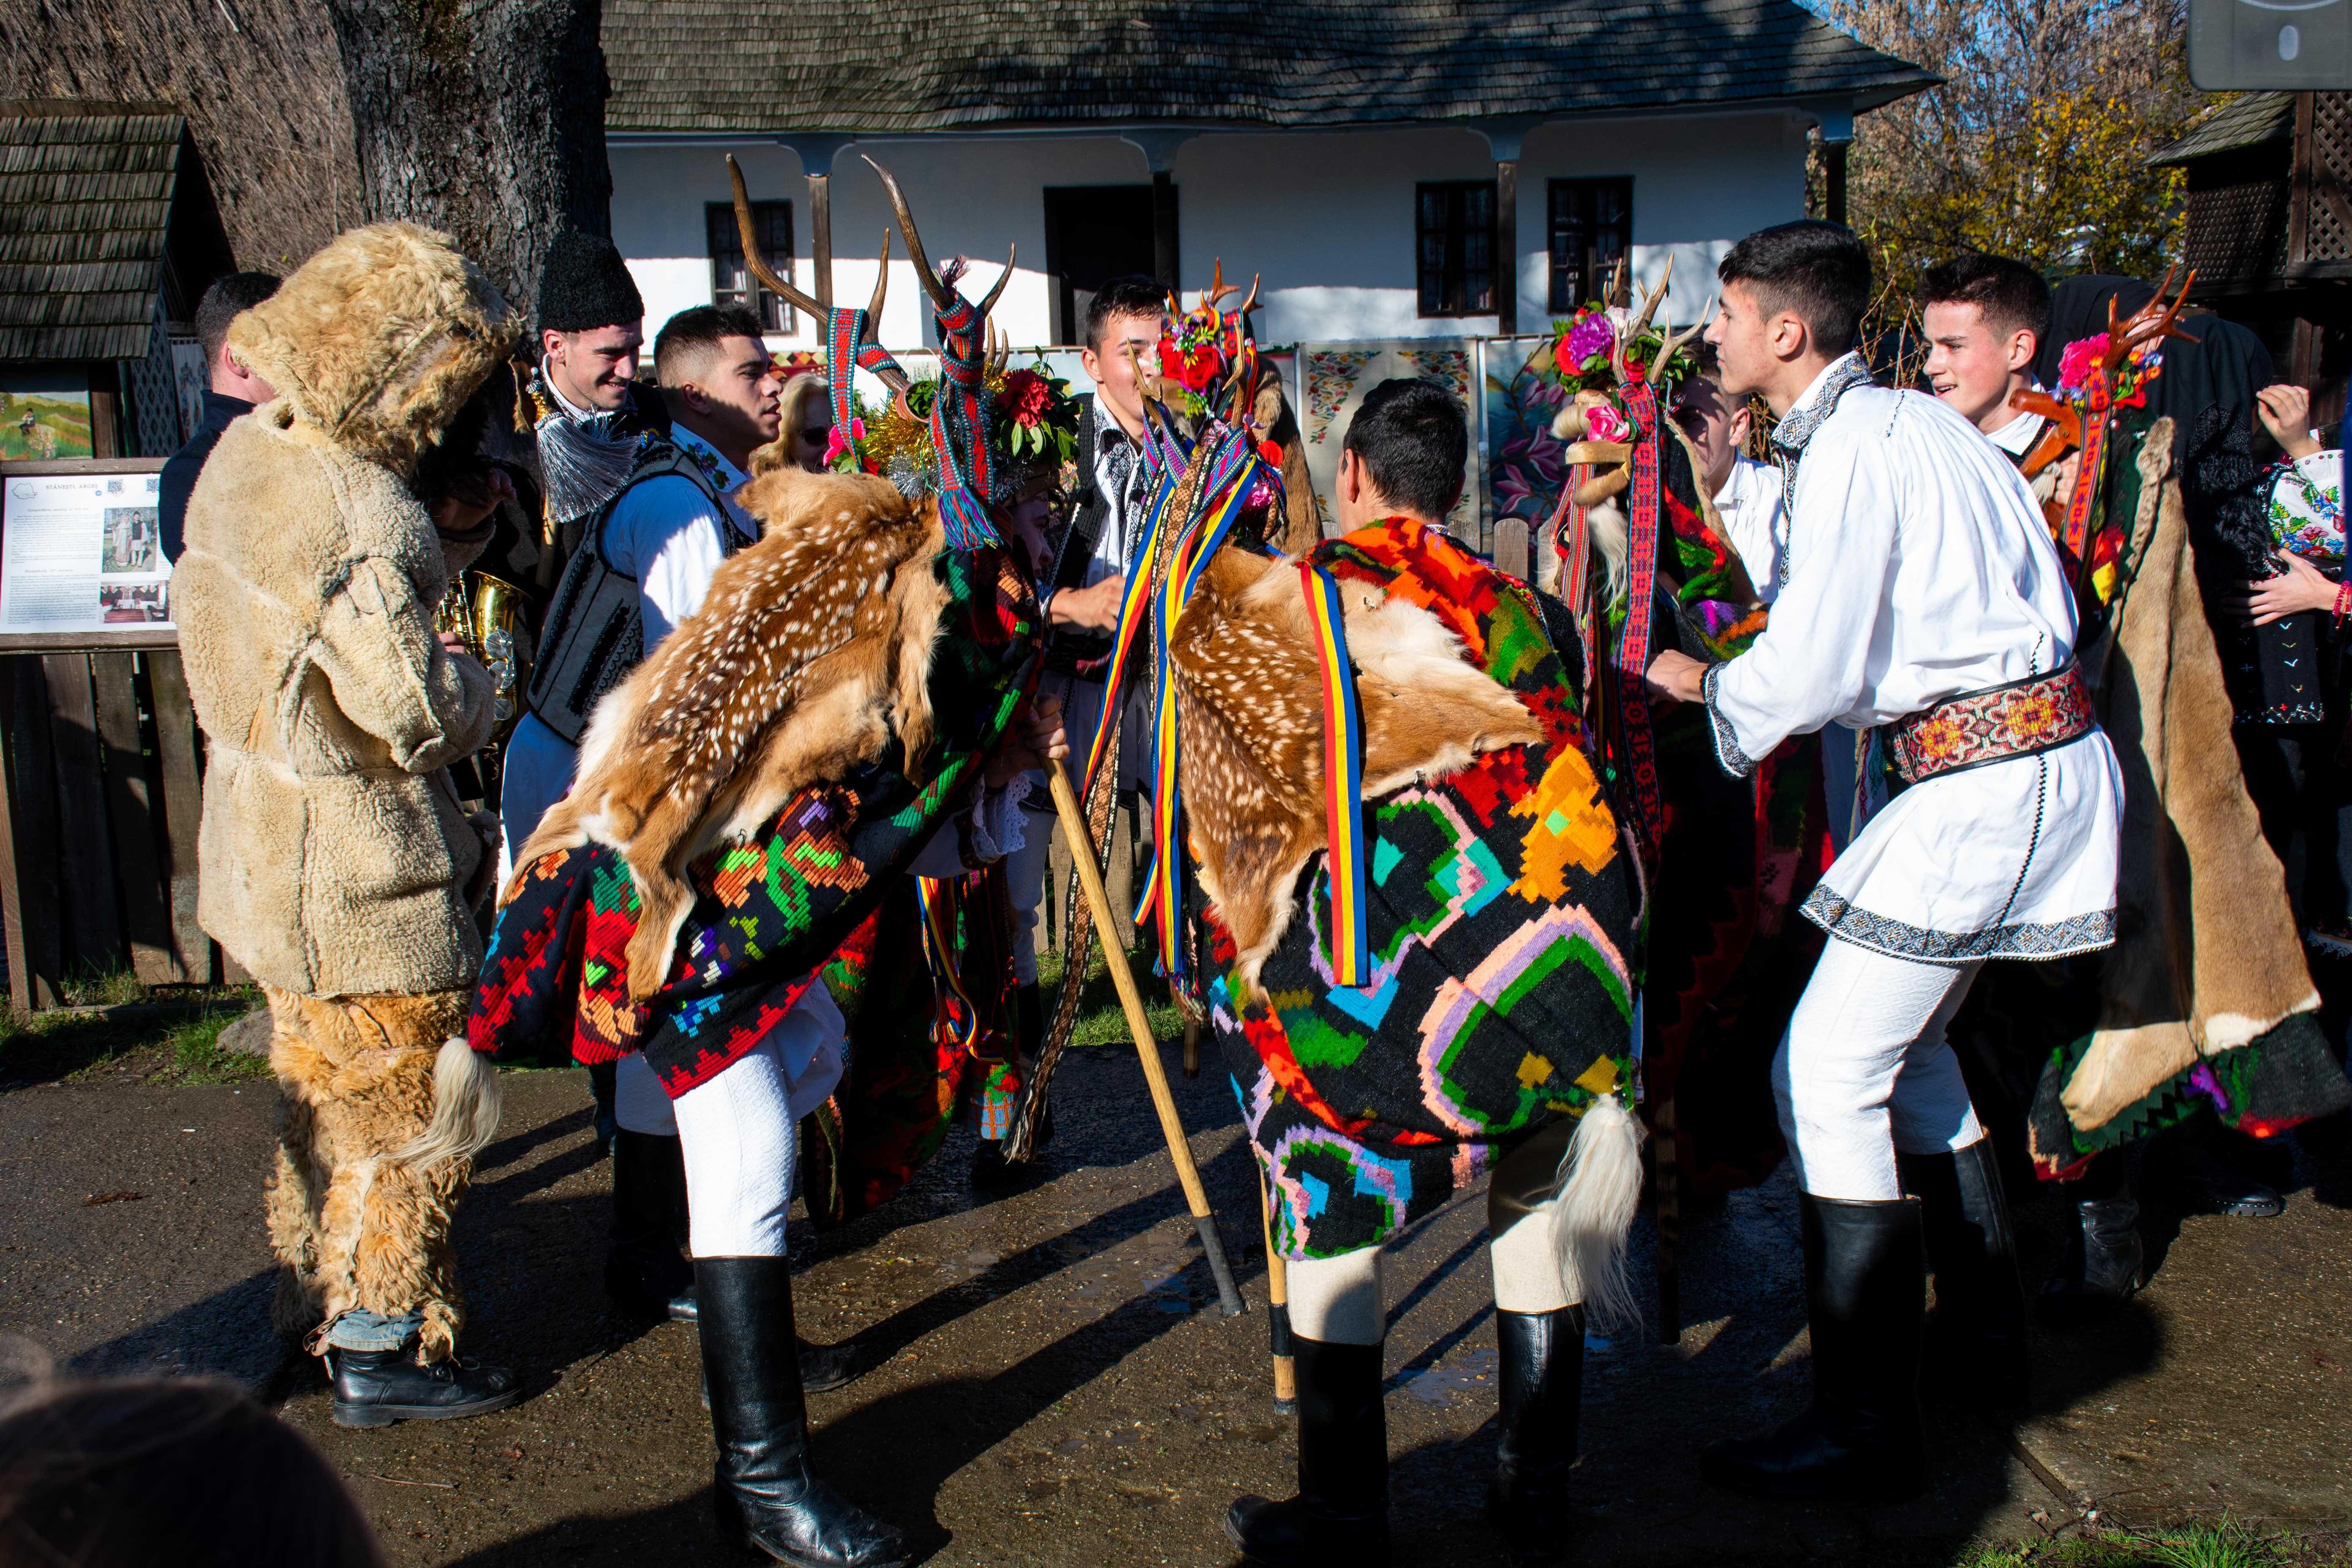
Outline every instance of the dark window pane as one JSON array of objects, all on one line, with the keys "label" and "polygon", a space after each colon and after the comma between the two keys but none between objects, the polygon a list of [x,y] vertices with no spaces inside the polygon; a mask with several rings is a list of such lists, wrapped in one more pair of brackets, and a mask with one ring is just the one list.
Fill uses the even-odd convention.
[{"label": "dark window pane", "polygon": [[1623,179],[1554,180],[1548,183],[1548,208],[1550,223],[1549,304],[1554,314],[1565,314],[1602,297],[1607,289],[1612,267],[1628,253],[1631,245],[1632,181]]},{"label": "dark window pane", "polygon": [[[764,288],[756,288],[743,254],[740,227],[731,204],[706,204],[707,238],[714,302],[722,305],[750,305],[757,310],[765,330],[780,333],[794,330],[793,312],[782,299]],[[791,206],[789,202],[752,203],[753,228],[769,266],[780,275],[789,277],[793,260]]]},{"label": "dark window pane", "polygon": [[1493,181],[1428,183],[1416,187],[1416,265],[1420,313],[1424,317],[1490,313],[1495,307],[1497,187]]}]

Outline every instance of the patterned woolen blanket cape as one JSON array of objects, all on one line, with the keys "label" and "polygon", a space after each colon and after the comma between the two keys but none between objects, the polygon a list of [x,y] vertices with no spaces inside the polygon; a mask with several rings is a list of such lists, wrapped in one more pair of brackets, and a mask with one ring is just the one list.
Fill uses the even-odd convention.
[{"label": "patterned woolen blanket cape", "polygon": [[789,1011],[823,965],[877,909],[890,883],[965,802],[973,779],[1033,685],[1037,666],[1036,607],[1028,585],[1002,549],[943,552],[934,564],[949,593],[927,685],[937,736],[920,778],[909,777],[897,748],[852,777],[803,791],[752,840],[715,850],[690,868],[697,898],[663,988],[645,1007],[629,1004],[625,948],[637,925],[637,899],[628,872],[614,851],[594,844],[547,855],[527,868],[518,895],[500,911],[467,1028],[472,1048],[507,1059],[603,1062],[641,1049],[674,1098],[748,1053]]},{"label": "patterned woolen blanket cape", "polygon": [[1629,1092],[1635,877],[1590,759],[1577,695],[1531,594],[1430,529],[1395,520],[1320,545],[1313,557],[1349,590],[1364,583],[1428,609],[1464,640],[1473,662],[1525,702],[1544,733],[1541,742],[1487,752],[1469,766],[1364,804],[1372,983],[1358,989],[1332,985],[1328,861],[1319,853],[1302,874],[1297,911],[1261,973],[1263,994],[1238,1005],[1231,938],[1204,912],[1202,950],[1227,971],[1209,983],[1211,1014],[1257,1156],[1275,1190],[1275,1247],[1287,1257],[1327,1257],[1381,1243],[1480,1174],[1493,1155],[1602,1095]]}]

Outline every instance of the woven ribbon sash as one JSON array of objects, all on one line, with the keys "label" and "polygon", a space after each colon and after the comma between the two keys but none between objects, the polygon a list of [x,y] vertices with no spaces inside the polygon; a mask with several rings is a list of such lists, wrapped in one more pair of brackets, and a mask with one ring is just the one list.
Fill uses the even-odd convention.
[{"label": "woven ribbon sash", "polygon": [[865,341],[867,312],[863,310],[834,310],[829,316],[826,331],[828,388],[835,426],[849,440],[855,416],[854,367],[872,372],[898,369],[893,356],[880,343]]},{"label": "woven ribbon sash", "polygon": [[940,510],[950,549],[965,550],[1001,543],[987,512],[991,477],[982,401],[985,396],[985,347],[981,312],[959,294],[951,310],[934,313],[940,344],[941,378],[929,419],[940,471]]},{"label": "woven ribbon sash", "polygon": [[2112,409],[2112,388],[2103,362],[2090,367],[2087,388],[2087,405],[2081,414],[2083,437],[2081,458],[2074,486],[2068,501],[2062,543],[2068,568],[2076,574],[2078,591],[2089,589],[2094,515],[2103,487],[2103,471]]},{"label": "woven ribbon sash", "polygon": [[1360,987],[1372,972],[1366,905],[1366,859],[1362,821],[1362,737],[1359,702],[1346,646],[1339,587],[1334,578],[1308,561],[1300,561],[1298,570],[1313,634],[1324,701],[1324,772],[1333,984],[1345,987]]},{"label": "woven ribbon sash", "polygon": [[1655,590],[1661,506],[1659,437],[1655,393],[1637,369],[1622,384],[1621,394],[1635,428],[1628,497],[1630,519],[1626,614],[1616,653],[1620,722],[1637,818],[1634,826],[1646,862],[1654,867],[1663,834],[1664,815],[1644,678],[1652,656],[1653,603]]},{"label": "woven ribbon sash", "polygon": [[1169,638],[1208,563],[1237,521],[1262,462],[1244,433],[1213,426],[1196,447],[1192,460],[1210,464],[1200,490],[1209,500],[1175,542],[1153,624],[1155,687],[1154,857],[1133,917],[1137,925],[1154,918],[1165,973],[1181,983],[1190,968],[1181,937],[1184,910],[1183,816],[1180,795],[1180,742],[1176,695],[1170,665]]}]

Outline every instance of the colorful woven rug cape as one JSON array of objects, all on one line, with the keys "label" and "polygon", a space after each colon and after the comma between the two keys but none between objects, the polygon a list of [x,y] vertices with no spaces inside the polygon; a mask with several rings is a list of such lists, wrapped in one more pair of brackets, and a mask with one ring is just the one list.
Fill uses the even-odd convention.
[{"label": "colorful woven rug cape", "polygon": [[[644,1007],[628,1002],[625,948],[636,927],[639,902],[627,869],[614,852],[595,844],[549,855],[523,870],[515,896],[499,913],[467,1028],[473,1048],[513,1059],[607,1061],[642,1050],[673,1097],[704,1081],[752,1048],[794,1005],[817,970],[859,934],[845,963],[866,963],[877,908],[920,847],[950,819],[1034,685],[1039,663],[1035,603],[1025,574],[992,533],[971,548],[949,548],[933,563],[949,595],[926,684],[938,736],[918,778],[897,750],[850,777],[805,789],[751,839],[709,852],[689,869],[698,897],[662,990]],[[830,366],[837,399],[854,362],[871,368],[887,359],[869,345],[856,356],[836,353]],[[942,341],[977,342],[977,328],[942,318]],[[835,342],[856,342],[857,324],[843,310],[830,323]],[[963,426],[948,423],[950,446]]]},{"label": "colorful woven rug cape", "polygon": [[1360,987],[1336,984],[1329,857],[1318,853],[1301,876],[1297,910],[1261,973],[1262,993],[1239,1002],[1232,940],[1196,898],[1204,959],[1221,968],[1208,984],[1210,1012],[1255,1152],[1275,1192],[1275,1245],[1286,1258],[1328,1257],[1381,1244],[1482,1173],[1492,1156],[1561,1117],[1580,1115],[1603,1095],[1631,1096],[1635,871],[1590,759],[1577,691],[1531,593],[1420,522],[1396,519],[1319,546],[1309,560],[1348,594],[1368,587],[1427,609],[1464,641],[1471,661],[1524,702],[1544,733],[1541,742],[1488,752],[1462,769],[1357,805],[1369,874],[1360,911],[1370,970]]}]

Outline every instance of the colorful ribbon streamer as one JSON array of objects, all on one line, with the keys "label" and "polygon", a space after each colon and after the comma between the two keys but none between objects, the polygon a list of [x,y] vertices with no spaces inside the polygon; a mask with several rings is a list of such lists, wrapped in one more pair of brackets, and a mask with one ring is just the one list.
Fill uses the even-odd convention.
[{"label": "colorful ribbon streamer", "polygon": [[1362,819],[1362,733],[1358,699],[1346,646],[1339,586],[1333,578],[1309,561],[1297,563],[1315,638],[1324,703],[1324,774],[1331,919],[1329,931],[1334,985],[1358,987],[1372,973],[1366,906],[1368,887]]}]

